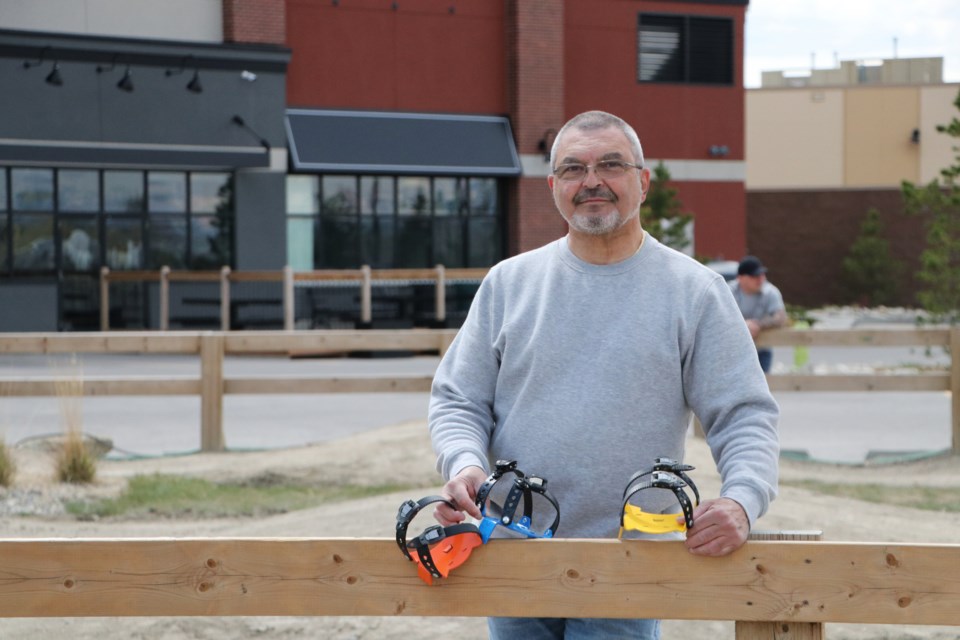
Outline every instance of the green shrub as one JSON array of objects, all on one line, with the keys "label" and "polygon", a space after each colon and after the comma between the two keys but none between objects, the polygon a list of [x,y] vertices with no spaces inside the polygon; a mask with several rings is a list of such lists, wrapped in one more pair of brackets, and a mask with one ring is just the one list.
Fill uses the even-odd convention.
[{"label": "green shrub", "polygon": [[891,256],[889,242],[884,236],[884,226],[876,209],[870,208],[862,222],[859,234],[843,261],[841,280],[848,301],[863,306],[881,306],[895,303],[899,290],[899,280],[903,265]]}]

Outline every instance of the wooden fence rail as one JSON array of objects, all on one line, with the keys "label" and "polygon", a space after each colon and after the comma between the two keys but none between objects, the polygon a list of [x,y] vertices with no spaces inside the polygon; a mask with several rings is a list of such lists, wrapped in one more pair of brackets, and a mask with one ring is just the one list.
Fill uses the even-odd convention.
[{"label": "wooden fence rail", "polygon": [[[928,544],[774,541],[751,541],[726,558],[693,557],[680,542],[597,540],[497,540],[475,550],[468,562],[435,587],[420,582],[413,565],[401,557],[392,539],[306,539],[278,538],[168,539],[0,539],[0,617],[139,616],[475,616],[647,617],[667,619],[737,620],[737,639],[822,637],[821,623],[832,622],[913,625],[960,625],[960,572],[960,545]],[[763,629],[776,622],[776,635]]]},{"label": "wooden fence rail", "polygon": [[[325,353],[367,351],[445,352],[457,333],[454,329],[416,329],[408,330],[334,330],[292,331],[44,333],[0,334],[0,353],[181,353],[201,356],[201,376],[84,377],[82,383],[84,395],[201,395],[201,449],[214,452],[225,448],[223,429],[223,394],[429,392],[433,376],[400,375],[382,376],[224,376],[224,356],[242,354],[299,353]],[[952,357],[949,372],[890,374],[848,374],[822,375],[793,373],[767,376],[772,391],[935,391],[951,393],[951,452],[960,455],[960,358]],[[960,354],[960,327],[869,330],[806,330],[784,329],[763,334],[761,344],[776,346],[916,346],[948,349],[953,354]],[[50,377],[39,379],[0,379],[0,396],[55,396],[57,380]]]},{"label": "wooden fence rail", "polygon": [[295,328],[295,282],[356,282],[360,290],[360,321],[369,325],[373,318],[372,293],[374,281],[433,281],[435,290],[435,320],[442,323],[446,318],[446,285],[451,280],[481,280],[489,270],[485,268],[446,268],[443,264],[431,269],[372,269],[368,266],[354,269],[295,272],[289,267],[274,271],[232,271],[227,265],[216,271],[174,271],[167,266],[155,271],[112,271],[107,267],[102,267],[100,273],[100,330],[110,331],[110,283],[159,283],[159,331],[169,331],[170,315],[170,282],[193,282],[219,283],[220,324],[222,332],[231,330],[231,284],[245,282],[273,282],[282,284],[283,328],[289,331]]}]

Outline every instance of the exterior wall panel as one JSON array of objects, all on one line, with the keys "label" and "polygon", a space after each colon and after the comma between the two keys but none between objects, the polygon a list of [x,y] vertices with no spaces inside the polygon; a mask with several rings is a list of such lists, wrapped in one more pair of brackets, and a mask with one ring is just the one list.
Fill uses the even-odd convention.
[{"label": "exterior wall panel", "polygon": [[796,188],[836,188],[844,185],[844,91],[835,89],[750,90],[746,96],[747,189]]},{"label": "exterior wall panel", "polygon": [[958,107],[954,104],[960,93],[960,84],[931,87],[921,87],[920,92],[920,114],[919,119],[920,139],[919,145],[920,157],[919,180],[925,184],[940,176],[940,170],[951,164],[958,153],[955,149],[960,143],[957,139],[937,131],[937,125],[946,125],[954,118],[959,118]]},{"label": "exterior wall panel", "polygon": [[911,133],[919,122],[919,87],[896,87],[892,88],[868,88],[848,89],[845,104],[844,167],[845,183],[846,187],[879,187],[889,185],[898,185],[902,179],[916,181],[919,177],[919,150],[917,145],[911,142]]}]

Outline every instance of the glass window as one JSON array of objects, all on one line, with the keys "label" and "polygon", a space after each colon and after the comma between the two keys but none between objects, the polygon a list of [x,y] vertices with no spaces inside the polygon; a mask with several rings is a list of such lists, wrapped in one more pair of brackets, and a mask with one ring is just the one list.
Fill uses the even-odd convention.
[{"label": "glass window", "polygon": [[78,217],[73,216],[61,219],[60,228],[62,263],[63,269],[67,271],[89,271],[99,267],[99,241],[96,217]]},{"label": "glass window", "polygon": [[361,199],[360,214],[392,215],[395,210],[394,178],[390,176],[362,176],[361,181]]},{"label": "glass window", "polygon": [[472,214],[477,215],[496,215],[498,207],[498,200],[497,183],[495,178],[470,178],[470,209]]},{"label": "glass window", "polygon": [[313,259],[314,255],[314,218],[305,216],[289,216],[287,220],[287,262],[294,271],[309,271],[315,268]]},{"label": "glass window", "polygon": [[413,215],[420,216],[429,216],[431,209],[430,194],[431,196],[430,179],[425,177],[399,177],[398,182],[398,214],[405,216]]},{"label": "glass window", "polygon": [[474,217],[469,219],[469,238],[467,262],[467,267],[486,267],[494,265],[502,259],[502,237],[499,219],[495,217]]},{"label": "glass window", "polygon": [[221,211],[232,211],[233,206],[232,199],[232,186],[231,173],[194,173],[190,175],[191,193],[191,213],[215,213]]},{"label": "glass window", "polygon": [[57,209],[62,212],[97,212],[100,208],[99,185],[99,176],[96,170],[58,170],[58,198]]},{"label": "glass window", "polygon": [[434,178],[434,206],[436,215],[465,215],[470,207],[467,196],[467,178],[443,178]]},{"label": "glass window", "polygon": [[356,176],[322,176],[322,184],[323,202],[322,215],[336,215],[355,214],[357,210]]},{"label": "glass window", "polygon": [[162,172],[154,171],[148,173],[148,210],[152,213],[173,213],[186,211],[186,174],[179,172]]},{"label": "glass window", "polygon": [[231,217],[224,215],[207,215],[199,216],[193,215],[191,219],[191,268],[196,269],[217,269],[231,264]]},{"label": "glass window", "polygon": [[52,211],[54,207],[53,188],[53,171],[49,169],[11,169],[12,209],[19,211]]},{"label": "glass window", "polygon": [[106,237],[106,264],[110,269],[119,270],[133,270],[142,268],[143,240],[142,224],[139,218],[109,218],[105,221]]},{"label": "glass window", "polygon": [[465,242],[465,227],[467,219],[459,217],[442,217],[435,219],[433,227],[433,243],[434,251],[433,262],[449,267],[464,267],[466,259],[464,248]]},{"label": "glass window", "polygon": [[286,181],[287,214],[315,214],[319,212],[319,181],[318,176],[310,175],[288,175]]},{"label": "glass window", "polygon": [[374,268],[391,268],[396,266],[394,248],[396,219],[392,216],[379,215],[361,217],[360,229],[361,237],[360,260],[362,264],[367,264]]},{"label": "glass window", "polygon": [[146,268],[158,268],[167,266],[173,269],[187,267],[187,233],[186,218],[182,216],[152,216],[149,223],[149,253],[146,264]]},{"label": "glass window", "polygon": [[105,171],[103,177],[103,188],[104,210],[111,213],[136,212],[144,211],[144,190],[143,173],[138,171]]},{"label": "glass window", "polygon": [[5,213],[0,213],[0,271],[5,272],[10,269],[10,264],[8,248],[9,244],[9,216]]},{"label": "glass window", "polygon": [[395,267],[426,268],[432,267],[432,220],[428,217],[415,216],[398,218],[396,236],[396,261]]},{"label": "glass window", "polygon": [[52,214],[14,214],[13,219],[13,266],[15,270],[24,271],[51,270],[55,268],[54,219]]},{"label": "glass window", "polygon": [[714,84],[729,85],[733,83],[733,66],[734,26],[731,18],[676,15],[647,14],[638,15],[637,48],[638,82],[660,82]]},{"label": "glass window", "polygon": [[357,268],[358,220],[355,216],[321,216],[319,220],[317,241],[315,247],[315,264],[322,265],[326,268],[342,269],[349,268]]}]

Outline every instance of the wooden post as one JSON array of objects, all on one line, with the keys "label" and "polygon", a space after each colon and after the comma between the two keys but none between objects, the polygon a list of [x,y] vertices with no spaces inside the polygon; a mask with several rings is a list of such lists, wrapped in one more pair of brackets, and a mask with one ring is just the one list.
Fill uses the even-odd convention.
[{"label": "wooden post", "polygon": [[950,329],[950,347],[951,367],[950,378],[951,400],[951,430],[952,434],[951,441],[951,454],[960,456],[960,327],[955,326]]},{"label": "wooden post", "polygon": [[436,281],[435,304],[435,310],[437,326],[440,327],[444,326],[446,319],[446,312],[445,299],[446,295],[445,268],[441,263],[436,266]]},{"label": "wooden post", "polygon": [[362,281],[361,286],[361,321],[365,327],[369,327],[372,323],[372,294],[371,269],[369,265],[363,265],[361,268]]},{"label": "wooden post", "polygon": [[284,324],[284,329],[291,332],[295,326],[295,297],[294,280],[292,267],[286,265],[283,269],[283,302]]},{"label": "wooden post", "polygon": [[109,295],[109,276],[110,270],[107,266],[102,266],[100,272],[100,330],[105,332],[109,330],[109,312],[110,308]]},{"label": "wooden post", "polygon": [[170,268],[167,266],[163,266],[160,271],[159,304],[159,329],[162,331],[169,331],[169,280]]},{"label": "wooden post", "polygon": [[225,332],[229,331],[231,327],[231,301],[230,278],[231,270],[229,266],[222,266],[220,276],[220,302],[221,330]]},{"label": "wooden post", "polygon": [[223,333],[204,332],[200,338],[201,374],[201,448],[202,452],[217,452],[225,450],[225,441],[223,431],[223,396],[224,386],[223,365],[225,340]]},{"label": "wooden post", "polygon": [[[822,623],[810,622],[776,621],[735,621],[735,640],[824,640],[824,627]],[[749,540],[754,541],[762,540],[771,541],[818,541],[822,539],[822,531],[758,531],[750,533]]]}]

